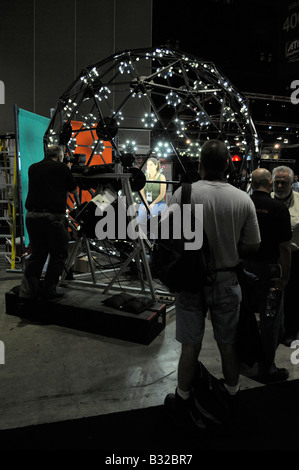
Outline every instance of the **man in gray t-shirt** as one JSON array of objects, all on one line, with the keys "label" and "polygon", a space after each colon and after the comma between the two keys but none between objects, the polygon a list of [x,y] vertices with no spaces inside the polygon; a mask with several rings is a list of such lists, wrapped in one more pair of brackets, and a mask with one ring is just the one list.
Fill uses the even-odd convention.
[{"label": "man in gray t-shirt", "polygon": [[[224,181],[217,181],[201,180],[192,184],[192,195],[191,199],[193,204],[203,204],[203,226],[209,240],[210,245],[216,264],[216,268],[224,268],[236,266],[239,262],[239,257],[238,246],[239,242],[247,245],[251,245],[259,242],[259,228],[254,204],[249,196],[244,192],[231,185]],[[174,194],[169,205],[180,202],[181,192],[181,187]]]},{"label": "man in gray t-shirt", "polygon": [[[210,313],[214,334],[221,356],[225,387],[229,395],[235,395],[239,389],[239,363],[235,346],[240,304],[242,296],[235,267],[239,264],[239,254],[257,251],[261,240],[257,218],[254,205],[249,195],[226,182],[223,178],[228,165],[229,154],[226,146],[223,142],[216,140],[209,140],[202,146],[200,164],[200,172],[202,180],[192,184],[192,203],[203,205],[203,226],[208,238],[214,258],[217,271],[215,281],[212,286],[204,287],[204,296],[201,288],[197,293],[183,291],[176,294],[176,338],[181,344],[181,353],[178,366],[178,384],[175,394],[168,394],[165,400],[165,405],[171,410],[189,408],[192,397],[192,386],[198,364],[198,359],[204,334],[205,318],[208,307]],[[180,202],[181,187],[174,194],[169,205]],[[198,427],[202,426],[197,422]]]}]

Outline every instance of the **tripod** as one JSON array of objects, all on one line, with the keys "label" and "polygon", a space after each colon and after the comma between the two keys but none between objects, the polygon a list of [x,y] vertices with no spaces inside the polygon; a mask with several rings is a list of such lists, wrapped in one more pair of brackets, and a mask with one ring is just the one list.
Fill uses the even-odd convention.
[{"label": "tripod", "polygon": [[96,283],[96,276],[94,264],[92,259],[90,247],[89,240],[86,235],[82,232],[78,232],[78,236],[65,264],[65,267],[61,277],[62,282],[66,279],[67,275],[70,271],[78,254],[80,248],[86,252],[91,273],[92,277],[93,283]]},{"label": "tripod", "polygon": [[[153,301],[156,301],[156,297],[151,274],[146,254],[144,241],[149,243],[147,239],[144,240],[140,235],[136,238],[131,240],[133,246],[133,250],[130,254],[127,259],[109,283],[104,287],[103,294],[107,294],[112,287],[126,269],[133,259],[135,259],[141,287],[141,292],[146,294],[146,284],[148,284],[150,295]],[[60,279],[65,280],[68,272],[69,272],[78,254],[79,249],[82,248],[86,252],[92,277],[93,284],[96,285],[97,283],[94,263],[91,256],[90,242],[83,230],[78,232],[78,236],[66,262],[65,269]],[[122,192],[125,197],[126,205],[125,209],[134,206],[134,204],[130,182],[131,173],[120,173],[118,174],[105,174],[99,175],[99,178],[114,178],[112,179],[121,178]],[[100,184],[96,192],[98,195],[101,190]],[[144,278],[142,266],[143,266],[145,274]],[[133,216],[128,215],[129,218],[133,219]],[[139,228],[138,222],[136,228]]]}]

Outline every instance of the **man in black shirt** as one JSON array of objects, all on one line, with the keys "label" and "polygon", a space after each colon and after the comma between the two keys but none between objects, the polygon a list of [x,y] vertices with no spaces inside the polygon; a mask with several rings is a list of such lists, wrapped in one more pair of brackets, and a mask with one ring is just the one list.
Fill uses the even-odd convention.
[{"label": "man in black shirt", "polygon": [[283,202],[290,212],[292,232],[291,249],[291,271],[289,281],[284,293],[284,336],[281,342],[286,346],[290,347],[295,339],[296,341],[299,330],[298,292],[299,280],[299,194],[292,188],[292,184],[294,173],[290,167],[283,165],[274,168],[272,172],[273,186],[273,191],[272,196],[276,200]]},{"label": "man in black shirt", "polygon": [[[260,168],[253,171],[252,176],[252,186],[253,192],[251,196],[255,206],[261,235],[261,242],[258,251],[252,254],[249,260],[244,260],[244,268],[257,276],[254,291],[248,296],[253,302],[252,306],[260,315],[260,330],[264,353],[264,359],[259,364],[258,376],[262,383],[271,383],[286,380],[289,375],[287,370],[277,368],[275,364],[275,355],[282,332],[283,322],[283,292],[289,280],[291,260],[291,241],[292,235],[289,211],[281,201],[273,199],[270,194],[272,190],[272,180],[271,173],[266,169]],[[276,305],[274,317],[266,311],[266,299],[270,289],[273,288],[276,296]]]},{"label": "man in black shirt", "polygon": [[32,164],[28,169],[29,183],[29,188],[25,206],[27,210],[26,223],[30,243],[31,255],[27,260],[19,293],[20,299],[33,299],[39,295],[39,283],[43,267],[50,253],[50,258],[45,276],[42,294],[43,298],[52,298],[57,295],[56,288],[68,254],[67,249],[69,237],[66,216],[66,209],[68,192],[75,193],[77,185],[67,165],[63,163],[63,151],[60,146],[52,146],[47,149],[45,157],[42,161]]}]

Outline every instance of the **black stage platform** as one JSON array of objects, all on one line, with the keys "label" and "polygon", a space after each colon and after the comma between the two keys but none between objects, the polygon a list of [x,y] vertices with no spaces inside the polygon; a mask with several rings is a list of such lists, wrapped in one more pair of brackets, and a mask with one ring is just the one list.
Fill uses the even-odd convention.
[{"label": "black stage platform", "polygon": [[[20,303],[16,287],[5,294],[6,306],[6,314],[12,315],[43,323],[52,324],[89,332],[142,344],[150,344],[159,333],[165,328],[166,320],[166,304],[149,302],[140,296],[135,296],[127,309],[126,305],[116,308],[103,304],[110,301],[113,296],[117,301],[120,295],[128,296],[128,294],[111,294],[107,295],[101,294],[97,288],[85,289],[75,286],[73,287],[62,287],[63,297],[46,301],[38,300]],[[144,307],[139,308],[141,300],[145,301]]]}]

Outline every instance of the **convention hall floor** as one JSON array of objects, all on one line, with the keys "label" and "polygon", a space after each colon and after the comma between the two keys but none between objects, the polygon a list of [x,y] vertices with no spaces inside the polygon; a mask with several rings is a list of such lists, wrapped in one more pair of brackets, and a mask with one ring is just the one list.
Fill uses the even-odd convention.
[{"label": "convention hall floor", "polygon": [[[161,405],[166,394],[174,391],[176,384],[176,370],[180,347],[174,338],[175,332],[175,311],[170,306],[167,311],[165,328],[148,346],[49,324],[41,324],[23,319],[14,315],[7,315],[5,307],[5,293],[15,286],[20,284],[21,273],[7,271],[10,267],[2,253],[0,276],[0,340],[5,344],[5,364],[0,364],[0,430],[101,415],[115,412]],[[219,355],[212,335],[210,322],[208,319],[201,358],[210,371],[218,377],[222,376]],[[288,368],[290,375],[289,380],[299,379],[299,365],[293,365],[290,360],[292,349],[280,344],[277,354],[277,366]],[[255,373],[254,369],[242,369],[241,383],[242,389],[265,386],[251,378]]]}]

